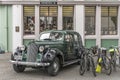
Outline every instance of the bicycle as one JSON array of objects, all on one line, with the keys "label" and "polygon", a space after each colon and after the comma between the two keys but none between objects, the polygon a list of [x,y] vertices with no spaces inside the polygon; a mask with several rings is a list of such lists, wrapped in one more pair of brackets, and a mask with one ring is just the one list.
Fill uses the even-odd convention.
[{"label": "bicycle", "polygon": [[80,75],[84,75],[85,72],[91,68],[92,70],[93,75],[96,77],[95,66],[93,56],[92,50],[94,50],[92,48],[88,49],[83,48],[85,49],[81,50],[84,52],[81,54],[80,66],[79,71]]},{"label": "bicycle", "polygon": [[119,61],[118,60],[119,63],[120,64],[120,56],[118,48],[120,47],[116,46],[111,46],[109,50],[111,62],[112,66],[114,69],[114,71],[116,71],[117,61],[117,57],[119,57],[119,60],[118,58]]},{"label": "bicycle", "polygon": [[98,53],[97,57],[98,55],[97,63],[96,72],[100,72],[99,73],[103,70],[101,69],[104,69],[107,75],[110,75],[112,70],[111,66],[111,62],[107,55],[106,56],[107,52],[106,48],[98,48]]}]

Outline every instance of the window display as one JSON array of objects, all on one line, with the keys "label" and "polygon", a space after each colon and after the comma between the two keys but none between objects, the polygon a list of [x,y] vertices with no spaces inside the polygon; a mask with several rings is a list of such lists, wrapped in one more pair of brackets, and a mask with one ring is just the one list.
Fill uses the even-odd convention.
[{"label": "window display", "polygon": [[40,32],[47,30],[50,30],[57,29],[57,7],[40,7]]},{"label": "window display", "polygon": [[104,35],[117,35],[117,20],[118,12],[117,7],[101,7],[101,17],[102,15],[101,20],[101,34]]},{"label": "window display", "polygon": [[69,6],[63,6],[63,30],[73,30],[73,17],[74,13],[72,12],[74,12],[73,7]]},{"label": "window display", "polygon": [[96,11],[95,7],[92,7],[88,6],[90,7],[85,7],[85,35],[95,35],[95,15],[96,17],[95,11]]},{"label": "window display", "polygon": [[35,8],[31,6],[27,7],[24,6],[24,35],[30,35],[35,34]]}]

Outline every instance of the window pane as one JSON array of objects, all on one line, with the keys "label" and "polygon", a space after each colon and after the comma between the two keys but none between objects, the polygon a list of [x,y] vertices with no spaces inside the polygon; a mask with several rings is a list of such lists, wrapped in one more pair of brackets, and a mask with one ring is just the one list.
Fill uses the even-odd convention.
[{"label": "window pane", "polygon": [[95,16],[95,7],[85,7],[85,15],[88,16]]},{"label": "window pane", "polygon": [[25,5],[24,10],[24,34],[27,35],[35,34],[35,7],[33,6],[26,7]]},{"label": "window pane", "polygon": [[57,7],[50,7],[49,10],[49,16],[57,16]]},{"label": "window pane", "polygon": [[102,17],[101,20],[101,24],[102,22],[101,27],[102,25],[101,31],[102,29],[102,34],[106,34],[107,36],[108,32],[108,17]]},{"label": "window pane", "polygon": [[108,7],[101,7],[101,15],[104,16],[108,16]]},{"label": "window pane", "polygon": [[48,7],[40,7],[40,16],[48,16]]},{"label": "window pane", "polygon": [[109,17],[109,34],[112,35],[113,33],[113,35],[117,34],[117,17]]},{"label": "window pane", "polygon": [[94,35],[95,33],[95,18],[93,17],[86,17],[85,20],[86,21],[85,24],[85,34],[88,35]]},{"label": "window pane", "polygon": [[73,12],[73,7],[69,6],[64,6],[63,9],[63,30],[73,30],[73,17],[74,13],[73,15],[74,10]]},{"label": "window pane", "polygon": [[110,7],[109,10],[109,15],[112,16],[117,16],[117,8],[115,7]]},{"label": "window pane", "polygon": [[[118,13],[117,15],[118,11],[117,13],[117,7],[102,7],[101,9],[102,11],[101,16],[102,14],[101,23],[101,34],[104,35],[116,35],[117,33],[117,17]],[[106,11],[105,12],[105,10],[106,10]]]},{"label": "window pane", "polygon": [[68,17],[73,16],[73,7],[63,7],[63,16],[70,16]]},{"label": "window pane", "polygon": [[85,7],[85,35],[95,35],[95,7]]}]

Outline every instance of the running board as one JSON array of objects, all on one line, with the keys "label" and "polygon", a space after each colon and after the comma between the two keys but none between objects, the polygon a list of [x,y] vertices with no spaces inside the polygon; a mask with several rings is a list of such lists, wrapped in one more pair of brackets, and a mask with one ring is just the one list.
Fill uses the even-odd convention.
[{"label": "running board", "polygon": [[76,63],[81,60],[79,59],[76,60],[68,61],[64,63],[63,67],[70,65],[74,63]]}]

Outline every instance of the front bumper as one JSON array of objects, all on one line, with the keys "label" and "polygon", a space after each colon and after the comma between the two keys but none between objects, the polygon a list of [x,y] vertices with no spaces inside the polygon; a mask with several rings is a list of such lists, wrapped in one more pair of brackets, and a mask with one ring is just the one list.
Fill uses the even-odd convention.
[{"label": "front bumper", "polygon": [[49,66],[51,64],[49,63],[45,63],[39,62],[41,63],[35,62],[29,62],[17,61],[11,60],[9,61],[13,64],[20,65],[31,66],[36,67],[45,66]]}]

